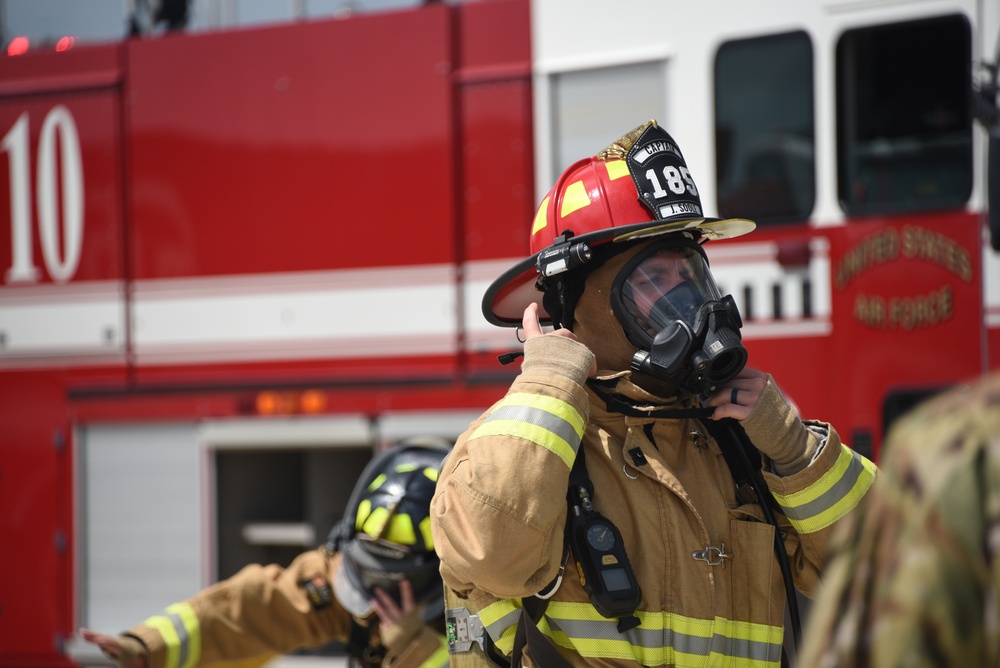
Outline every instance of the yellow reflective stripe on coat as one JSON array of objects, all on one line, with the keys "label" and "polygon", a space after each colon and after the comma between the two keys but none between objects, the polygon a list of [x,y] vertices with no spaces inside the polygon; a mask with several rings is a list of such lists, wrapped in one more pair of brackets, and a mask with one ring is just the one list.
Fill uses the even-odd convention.
[{"label": "yellow reflective stripe on coat", "polygon": [[449,665],[450,656],[448,650],[448,642],[444,635],[439,635],[439,647],[433,654],[420,664],[420,668],[443,668]]},{"label": "yellow reflective stripe on coat", "polygon": [[801,533],[811,533],[826,528],[847,514],[857,505],[873,483],[877,472],[876,465],[844,444],[834,466],[818,480],[804,490],[785,495],[774,493],[775,498],[794,528]]},{"label": "yellow reflective stripe on coat", "polygon": [[775,668],[780,665],[783,628],[763,624],[734,621],[719,617],[710,620],[688,617],[668,612],[636,611],[641,625],[623,634],[617,631],[617,620],[604,618],[588,603],[550,602],[539,625],[540,630],[561,646],[579,653],[582,657],[633,660],[647,666],[672,665],[705,665],[707,659],[711,664],[736,668]]},{"label": "yellow reflective stripe on coat", "polygon": [[498,601],[484,608],[478,613],[481,621],[494,644],[504,655],[509,655],[513,649],[516,628],[521,612],[521,601],[517,599],[508,599]]},{"label": "yellow reflective stripe on coat", "polygon": [[528,393],[512,393],[504,398],[477,429],[470,435],[469,440],[487,436],[501,436],[522,438],[546,449],[560,457],[567,467],[571,469],[585,429],[584,419],[574,406],[569,403],[556,398]]},{"label": "yellow reflective stripe on coat", "polygon": [[[732,668],[777,668],[781,662],[783,627],[729,620],[724,618],[700,619],[664,612],[636,611],[641,625],[623,634],[617,630],[617,620],[603,617],[590,604],[551,601],[537,627],[556,644],[585,658],[634,661],[644,666],[702,666],[707,664]],[[480,616],[499,650],[509,654],[513,647],[513,638],[520,613],[520,601],[507,600],[491,605],[480,612]]]},{"label": "yellow reflective stripe on coat", "polygon": [[196,613],[189,603],[177,603],[166,608],[164,614],[151,617],[144,622],[145,625],[159,632],[165,644],[165,656],[164,668],[192,668],[198,664],[201,650],[200,627]]}]

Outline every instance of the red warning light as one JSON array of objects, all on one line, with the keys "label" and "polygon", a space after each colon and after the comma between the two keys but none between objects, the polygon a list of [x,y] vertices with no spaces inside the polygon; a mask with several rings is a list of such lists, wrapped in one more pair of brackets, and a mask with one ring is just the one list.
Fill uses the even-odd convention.
[{"label": "red warning light", "polygon": [[25,36],[19,36],[13,38],[9,43],[7,49],[7,55],[11,56],[22,55],[28,51],[29,47],[29,39]]},{"label": "red warning light", "polygon": [[75,37],[71,36],[64,36],[56,42],[55,49],[58,52],[67,51],[72,48],[75,44]]}]

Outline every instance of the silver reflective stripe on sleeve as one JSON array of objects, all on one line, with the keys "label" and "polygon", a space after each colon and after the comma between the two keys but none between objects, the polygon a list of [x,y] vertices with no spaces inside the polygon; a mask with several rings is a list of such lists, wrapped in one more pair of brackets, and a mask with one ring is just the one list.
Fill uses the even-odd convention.
[{"label": "silver reflective stripe on sleeve", "polygon": [[165,657],[164,668],[192,668],[198,664],[200,657],[200,626],[193,608],[187,603],[178,603],[168,607],[162,615],[152,616],[143,623],[161,634],[165,647]]},{"label": "silver reflective stripe on sleeve", "polygon": [[571,403],[552,397],[527,393],[512,393],[504,398],[486,419],[470,435],[469,440],[492,436],[514,437],[523,439],[546,449],[558,456],[571,469],[585,429],[584,419]]}]

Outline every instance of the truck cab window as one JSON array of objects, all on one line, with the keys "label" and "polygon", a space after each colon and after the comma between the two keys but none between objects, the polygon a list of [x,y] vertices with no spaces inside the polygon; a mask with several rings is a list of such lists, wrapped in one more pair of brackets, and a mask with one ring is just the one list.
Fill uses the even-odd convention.
[{"label": "truck cab window", "polygon": [[969,94],[971,87],[971,33],[967,20],[959,15],[847,30],[838,41],[836,57],[838,192],[842,208],[851,216],[962,207],[969,198],[972,187],[972,139]]}]

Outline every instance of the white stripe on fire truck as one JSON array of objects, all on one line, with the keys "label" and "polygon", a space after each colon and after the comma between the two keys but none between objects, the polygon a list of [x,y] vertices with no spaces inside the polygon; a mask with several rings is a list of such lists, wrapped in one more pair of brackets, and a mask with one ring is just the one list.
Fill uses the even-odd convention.
[{"label": "white stripe on fire truck", "polygon": [[[494,277],[515,262],[514,258],[467,263],[459,283],[454,265],[435,265],[135,281],[131,290],[131,331],[126,335],[126,287],[122,281],[94,281],[0,289],[0,367],[60,365],[125,364],[127,340],[134,360],[141,365],[458,354],[461,332],[466,350],[476,352],[517,347],[514,330],[492,326],[482,317],[479,302]],[[744,339],[829,335],[829,312],[815,307],[813,318],[756,319],[745,324]],[[718,272],[725,277],[737,268],[720,260]],[[741,266],[739,275],[757,275]],[[776,273],[769,269],[766,278],[771,281]]]}]

